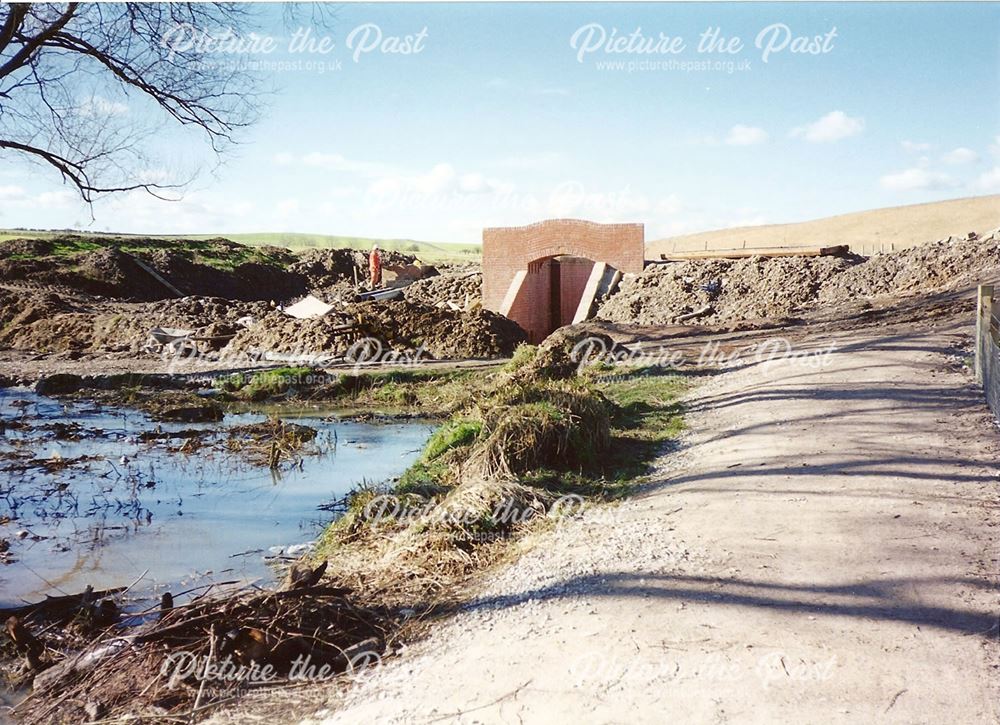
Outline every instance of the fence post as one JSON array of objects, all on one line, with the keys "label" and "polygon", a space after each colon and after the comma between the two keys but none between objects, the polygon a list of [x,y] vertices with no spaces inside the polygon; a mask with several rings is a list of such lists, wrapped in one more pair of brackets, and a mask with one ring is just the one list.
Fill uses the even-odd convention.
[{"label": "fence post", "polygon": [[989,338],[991,322],[992,304],[994,289],[993,285],[980,285],[978,289],[978,298],[976,310],[975,370],[977,383],[985,384],[986,358],[988,347],[986,343]]}]

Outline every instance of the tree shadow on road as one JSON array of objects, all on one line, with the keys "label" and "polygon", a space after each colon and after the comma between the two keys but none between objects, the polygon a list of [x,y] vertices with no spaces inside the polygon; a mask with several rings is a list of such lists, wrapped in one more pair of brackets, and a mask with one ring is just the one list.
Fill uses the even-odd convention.
[{"label": "tree shadow on road", "polygon": [[664,601],[701,602],[715,606],[771,610],[813,616],[843,617],[904,623],[974,635],[989,635],[1000,627],[1000,615],[995,612],[923,604],[907,600],[901,593],[919,584],[947,586],[952,589],[991,589],[989,582],[973,578],[891,578],[868,580],[832,585],[783,584],[742,579],[666,574],[613,572],[604,574],[573,577],[548,586],[528,590],[515,595],[476,598],[460,607],[465,610],[509,608],[531,600],[538,601],[585,597],[597,597],[617,599],[642,598]]}]

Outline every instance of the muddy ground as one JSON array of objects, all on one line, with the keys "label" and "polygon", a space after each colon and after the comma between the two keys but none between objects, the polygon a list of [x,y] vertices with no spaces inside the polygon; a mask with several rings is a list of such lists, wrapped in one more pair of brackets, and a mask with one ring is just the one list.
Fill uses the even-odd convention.
[{"label": "muddy ground", "polygon": [[[358,303],[368,273],[366,252],[351,250],[311,250],[298,254],[272,247],[252,248],[221,239],[202,242],[117,238],[101,239],[68,235],[50,240],[13,240],[0,244],[0,348],[9,351],[4,357],[23,360],[26,353],[48,360],[67,360],[99,369],[101,361],[132,361],[145,370],[162,351],[147,338],[152,327],[188,330],[198,340],[180,351],[187,360],[196,352],[200,363],[218,363],[215,367],[242,367],[262,355],[341,358],[360,337],[373,337],[381,354],[419,354],[424,360],[508,357],[525,336],[515,324],[479,306],[479,275],[465,267],[440,269],[419,263],[413,256],[392,252],[381,253],[387,286],[418,279],[398,300]],[[285,316],[279,309],[307,295],[314,294],[336,308],[322,319],[300,320]],[[171,360],[162,359],[161,368],[176,361],[178,350],[169,350]],[[357,328],[353,335],[342,334],[346,324]]]},{"label": "muddy ground", "polygon": [[683,316],[702,311],[691,324],[716,324],[736,330],[755,320],[788,321],[846,306],[890,304],[899,297],[957,288],[975,283],[984,273],[1000,268],[1000,229],[974,237],[948,238],[902,251],[865,257],[803,257],[722,259],[650,264],[640,275],[625,275],[618,292],[605,301],[595,316],[608,322],[653,325],[672,324]]},{"label": "muddy ground", "polygon": [[[186,370],[236,369],[265,362],[277,364],[293,360],[334,366],[361,356],[374,361],[493,359],[509,357],[525,336],[517,325],[481,307],[482,274],[474,265],[430,267],[407,255],[385,251],[383,261],[388,276],[416,276],[397,299],[380,302],[357,302],[367,271],[366,252],[351,250],[311,250],[298,254],[275,248],[252,248],[226,241],[95,239],[69,236],[48,240],[15,240],[0,244],[0,375],[23,379],[60,369],[94,372],[176,370],[181,358]],[[618,290],[599,305],[596,320],[612,325],[667,326],[692,313],[700,313],[684,322],[685,328],[733,331],[782,327],[838,315],[878,316],[903,300],[969,287],[981,276],[1000,268],[1000,230],[933,242],[903,251],[870,257],[758,258],[649,264],[642,274],[625,276]],[[148,332],[156,326],[191,330],[198,342],[180,351],[149,346]],[[335,307],[321,319],[297,320],[278,309],[311,293]]]}]

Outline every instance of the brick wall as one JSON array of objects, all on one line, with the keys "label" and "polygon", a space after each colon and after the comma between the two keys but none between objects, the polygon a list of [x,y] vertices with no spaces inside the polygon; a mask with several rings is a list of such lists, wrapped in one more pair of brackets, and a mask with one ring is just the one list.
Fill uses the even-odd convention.
[{"label": "brick wall", "polygon": [[585,258],[588,262],[602,261],[623,272],[641,272],[644,264],[644,228],[642,224],[602,224],[579,220],[560,219],[545,221],[521,227],[486,228],[483,233],[483,304],[487,309],[499,310],[513,278],[519,270],[528,270],[529,274],[508,315],[524,328],[533,342],[539,341],[554,329],[553,320],[571,321],[591,267],[587,262],[564,260],[560,273],[559,311],[552,311],[551,259],[562,256]]}]

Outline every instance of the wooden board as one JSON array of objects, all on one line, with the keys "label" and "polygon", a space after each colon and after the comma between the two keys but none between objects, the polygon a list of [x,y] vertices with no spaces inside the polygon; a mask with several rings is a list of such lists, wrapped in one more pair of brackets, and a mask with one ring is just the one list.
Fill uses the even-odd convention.
[{"label": "wooden board", "polygon": [[824,247],[780,247],[708,250],[666,253],[659,255],[663,261],[680,261],[706,259],[734,259],[758,256],[765,257],[800,257],[841,256],[849,253],[849,244]]}]

